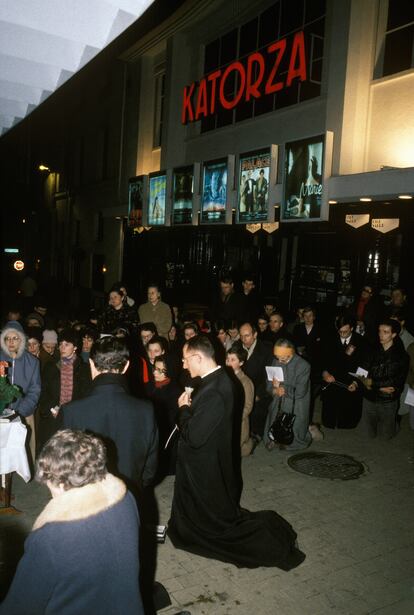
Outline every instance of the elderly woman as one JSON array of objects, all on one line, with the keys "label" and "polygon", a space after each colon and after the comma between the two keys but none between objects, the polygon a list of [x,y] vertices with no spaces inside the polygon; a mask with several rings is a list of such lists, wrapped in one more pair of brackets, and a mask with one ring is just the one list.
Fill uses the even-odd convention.
[{"label": "elderly woman", "polygon": [[37,462],[36,480],[49,488],[52,498],[36,520],[32,531],[26,541],[24,554],[17,569],[13,582],[0,610],[9,615],[59,614],[64,615],[119,613],[126,615],[144,615],[138,583],[139,568],[138,551],[139,519],[135,501],[123,482],[107,472],[105,446],[99,438],[79,431],[63,430],[54,435],[45,446]]},{"label": "elderly woman", "polygon": [[264,433],[264,442],[269,451],[276,445],[269,437],[268,433],[279,411],[286,412],[292,412],[296,415],[293,427],[294,438],[292,444],[285,446],[286,450],[297,450],[305,448],[311,443],[312,437],[309,431],[310,381],[310,364],[295,353],[295,345],[289,340],[280,338],[275,344],[273,353],[275,357],[271,366],[281,367],[283,374],[283,381],[275,378],[267,384],[267,390],[272,394],[273,398],[268,411]]}]

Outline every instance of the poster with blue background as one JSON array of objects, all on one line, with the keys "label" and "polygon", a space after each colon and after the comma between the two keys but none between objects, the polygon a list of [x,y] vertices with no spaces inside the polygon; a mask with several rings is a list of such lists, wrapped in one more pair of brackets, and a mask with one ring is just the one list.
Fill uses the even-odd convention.
[{"label": "poster with blue background", "polygon": [[203,186],[201,216],[201,222],[206,223],[225,223],[226,215],[227,187],[227,159],[216,161],[203,163]]},{"label": "poster with blue background", "polygon": [[148,218],[147,220],[148,226],[156,226],[165,224],[166,188],[166,174],[160,174],[162,175],[150,176],[149,183],[149,187]]}]

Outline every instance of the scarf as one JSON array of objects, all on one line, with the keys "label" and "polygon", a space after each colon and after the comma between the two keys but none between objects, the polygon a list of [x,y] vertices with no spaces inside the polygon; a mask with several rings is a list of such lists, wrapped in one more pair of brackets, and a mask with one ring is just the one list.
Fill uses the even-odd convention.
[{"label": "scarf", "polygon": [[171,382],[171,379],[169,378],[167,378],[162,381],[155,381],[154,380],[155,388],[162,388],[167,385]]},{"label": "scarf", "polygon": [[59,404],[62,405],[71,401],[73,393],[73,374],[74,362],[76,357],[75,355],[69,359],[65,359],[65,358],[61,360],[60,379],[60,397]]}]

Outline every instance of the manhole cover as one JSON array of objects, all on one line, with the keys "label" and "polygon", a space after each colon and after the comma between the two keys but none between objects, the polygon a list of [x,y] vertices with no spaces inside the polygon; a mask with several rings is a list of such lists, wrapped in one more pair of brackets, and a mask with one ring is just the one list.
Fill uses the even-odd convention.
[{"label": "manhole cover", "polygon": [[315,477],[346,480],[355,479],[364,473],[365,469],[362,463],[347,455],[327,452],[313,452],[309,451],[291,456],[288,460],[289,466],[296,471]]}]

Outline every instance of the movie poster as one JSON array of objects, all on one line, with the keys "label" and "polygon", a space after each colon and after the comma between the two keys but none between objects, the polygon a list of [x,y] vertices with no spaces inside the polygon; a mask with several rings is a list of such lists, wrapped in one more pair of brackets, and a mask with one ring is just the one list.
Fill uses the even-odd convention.
[{"label": "movie poster", "polygon": [[148,213],[147,222],[148,226],[157,226],[165,224],[166,198],[166,177],[165,173],[160,175],[150,176],[149,181],[149,190]]},{"label": "movie poster", "polygon": [[130,178],[128,188],[128,226],[133,229],[138,228],[142,225],[142,214],[144,202],[144,175]]},{"label": "movie poster", "polygon": [[184,224],[192,224],[193,193],[193,182],[194,178],[193,171],[193,166],[186,167],[174,170],[173,179],[173,193],[172,216],[172,223],[177,225]]},{"label": "movie poster", "polygon": [[306,220],[319,219],[321,215],[321,209],[323,189],[323,170],[324,136],[319,136],[286,144],[284,191],[282,214],[284,220]]},{"label": "movie poster", "polygon": [[208,162],[203,165],[203,186],[201,216],[201,222],[206,223],[225,223],[226,217],[227,185],[227,160],[224,159],[219,161]]},{"label": "movie poster", "polygon": [[266,221],[268,217],[269,181],[271,159],[270,150],[245,154],[240,156],[239,165],[239,182],[237,208],[237,221],[241,223],[252,223]]}]

